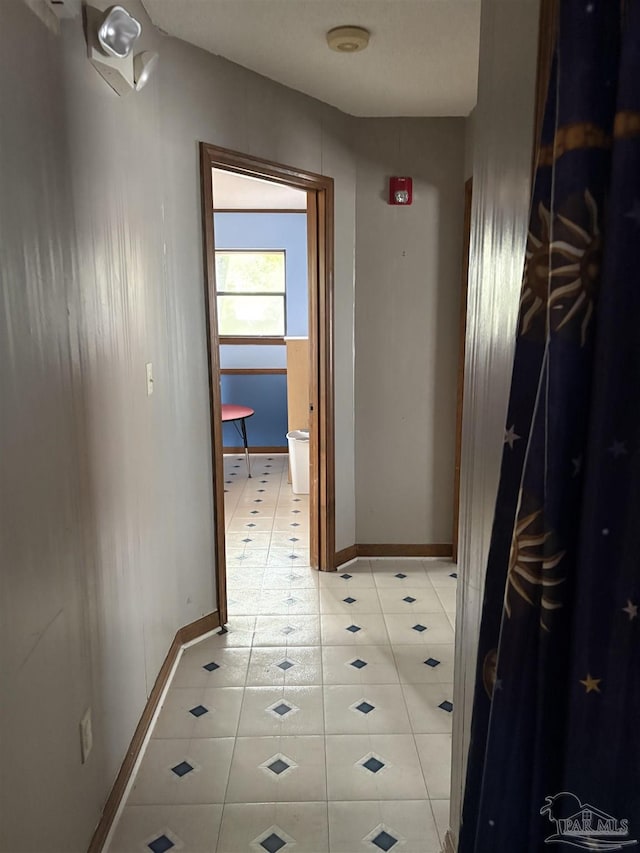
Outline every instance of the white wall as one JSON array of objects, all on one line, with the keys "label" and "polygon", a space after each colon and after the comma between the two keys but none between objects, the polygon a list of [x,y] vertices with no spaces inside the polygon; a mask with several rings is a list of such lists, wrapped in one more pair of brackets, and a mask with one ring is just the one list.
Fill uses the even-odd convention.
[{"label": "white wall", "polygon": [[457,834],[460,818],[471,717],[482,594],[495,505],[515,340],[515,331],[528,223],[534,114],[539,0],[482,0],[479,95],[473,123],[473,192],[465,372],[459,554],[459,575],[456,638],[451,824]]},{"label": "white wall", "polygon": [[[452,524],[455,428],[464,189],[464,119],[368,119],[357,122],[356,297],[356,474],[357,542],[362,543],[452,543]],[[414,199],[410,207],[389,206],[387,200],[390,175],[412,175]]]},{"label": "white wall", "polygon": [[[143,92],[118,99],[88,63],[80,18],[64,24],[58,38],[19,0],[5,0],[0,7],[0,176],[1,285],[0,372],[2,408],[2,561],[1,584],[2,760],[0,764],[0,849],[6,853],[74,853],[85,850],[157,673],[177,628],[214,609],[208,394],[203,299],[198,140],[203,140],[336,177],[336,417],[338,441],[336,512],[338,548],[352,543],[355,535],[353,361],[355,198],[355,162],[350,150],[349,121],[334,110],[153,30],[138,0],[126,4],[144,25],[143,46],[161,52],[158,70]],[[80,765],[78,722],[89,705],[94,715],[94,750],[87,765]],[[145,364],[154,362],[155,394],[145,396]]]}]

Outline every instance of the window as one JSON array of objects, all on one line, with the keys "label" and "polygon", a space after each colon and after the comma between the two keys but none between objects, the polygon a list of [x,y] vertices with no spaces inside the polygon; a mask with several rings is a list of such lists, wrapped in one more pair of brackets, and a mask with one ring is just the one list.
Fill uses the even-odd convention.
[{"label": "window", "polygon": [[216,252],[216,282],[219,336],[247,337],[284,336],[286,329],[285,280],[285,251],[237,251],[223,250]]}]

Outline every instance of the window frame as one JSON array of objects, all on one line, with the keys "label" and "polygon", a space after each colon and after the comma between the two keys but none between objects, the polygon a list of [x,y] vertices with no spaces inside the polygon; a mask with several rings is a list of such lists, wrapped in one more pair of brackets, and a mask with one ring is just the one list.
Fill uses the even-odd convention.
[{"label": "window frame", "polygon": [[284,309],[284,331],[282,335],[238,334],[224,335],[220,329],[220,321],[221,311],[217,309],[218,321],[218,336],[220,344],[231,345],[279,344],[284,343],[287,332],[288,319],[287,314],[287,269],[286,265],[287,255],[285,248],[220,248],[216,247],[214,255],[214,266],[219,254],[278,254],[283,256],[283,291],[260,291],[242,292],[220,290],[216,276],[216,307],[220,308],[218,298],[222,296],[263,296],[282,297]]}]

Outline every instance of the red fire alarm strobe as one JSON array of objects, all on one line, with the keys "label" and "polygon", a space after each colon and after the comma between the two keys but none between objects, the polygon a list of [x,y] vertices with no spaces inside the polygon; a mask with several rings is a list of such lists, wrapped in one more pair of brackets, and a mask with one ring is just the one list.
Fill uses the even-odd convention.
[{"label": "red fire alarm strobe", "polygon": [[389,184],[389,205],[411,205],[412,201],[412,178],[408,177],[391,177]]}]

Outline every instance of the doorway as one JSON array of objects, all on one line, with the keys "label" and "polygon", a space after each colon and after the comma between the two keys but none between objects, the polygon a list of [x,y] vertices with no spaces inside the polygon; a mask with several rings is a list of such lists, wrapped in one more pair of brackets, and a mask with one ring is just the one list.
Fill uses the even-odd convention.
[{"label": "doorway", "polygon": [[[261,328],[261,342],[257,344],[255,335],[220,335],[220,307],[227,318],[235,313],[230,306],[237,297],[220,287],[216,272],[217,252],[226,250],[227,258],[218,257],[218,271],[222,259],[227,270],[230,263],[240,267],[256,259],[232,257],[229,245],[219,247],[216,235],[216,214],[224,212],[216,202],[216,174],[241,177],[266,182],[271,186],[303,193],[305,201],[308,301],[308,348],[305,356],[308,378],[308,415],[309,441],[309,563],[316,569],[327,571],[335,569],[333,366],[333,181],[329,178],[206,144],[200,143],[207,334],[211,423],[217,601],[221,624],[227,623],[227,552],[225,524],[225,479],[232,484],[231,473],[240,474],[243,464],[252,464],[265,483],[257,482],[255,491],[270,484],[265,475],[280,477],[281,483],[288,479],[286,470],[282,472],[283,458],[274,456],[279,446],[265,446],[268,456],[243,458],[244,444],[229,448],[234,455],[227,457],[227,472],[225,476],[221,381],[227,383],[234,372],[247,369],[221,367],[221,345],[228,346],[231,339],[248,346],[284,346],[286,326],[278,325],[282,308],[276,304],[283,299],[286,325],[286,296],[274,285],[270,299],[261,294],[258,300],[272,317],[273,328]],[[277,266],[284,264],[275,245],[268,262],[277,278]],[[246,428],[251,449],[251,422],[250,418],[238,422],[241,437]],[[243,213],[252,212],[245,203]],[[261,495],[257,494],[251,499],[261,501]],[[249,483],[250,469],[247,465],[246,474]],[[242,332],[240,327],[226,331]]]}]

